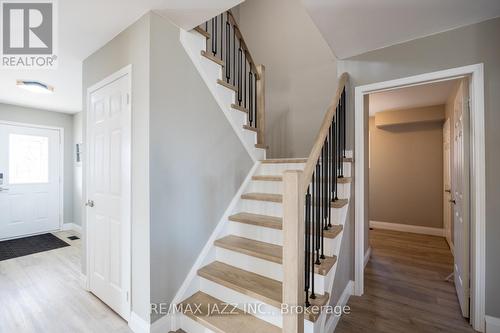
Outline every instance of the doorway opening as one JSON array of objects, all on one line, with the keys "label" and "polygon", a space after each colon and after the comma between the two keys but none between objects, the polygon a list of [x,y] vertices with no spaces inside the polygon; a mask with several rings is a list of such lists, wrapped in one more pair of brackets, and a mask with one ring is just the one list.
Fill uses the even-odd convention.
[{"label": "doorway opening", "polygon": [[[369,250],[368,234],[373,233],[374,244],[381,244],[381,238],[398,238],[398,233],[408,232],[416,238],[415,244],[433,242],[428,237],[437,240],[441,248],[439,251],[419,254],[448,264],[450,278],[455,285],[462,315],[469,318],[473,328],[481,332],[484,328],[484,121],[483,68],[481,64],[356,87],[355,120],[356,202],[356,246],[355,295],[361,295],[365,292],[364,260]],[[400,101],[414,99],[414,106],[409,103],[398,108],[394,102],[397,98],[388,99],[394,104],[388,108],[382,102],[392,95],[404,96],[404,92],[410,94]],[[450,92],[446,97],[446,103],[431,104],[429,100],[439,89]],[[455,252],[453,257],[449,251],[447,258],[438,259],[438,252],[448,250],[447,241]],[[377,103],[382,110],[391,108],[391,112],[376,112]],[[399,242],[408,246],[415,240],[407,239]],[[426,89],[433,93],[421,93]]]}]

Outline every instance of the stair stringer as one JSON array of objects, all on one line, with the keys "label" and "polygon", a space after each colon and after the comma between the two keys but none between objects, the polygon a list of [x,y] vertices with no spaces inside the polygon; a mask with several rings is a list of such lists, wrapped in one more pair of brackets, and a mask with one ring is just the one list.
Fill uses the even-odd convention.
[{"label": "stair stringer", "polygon": [[222,67],[218,64],[201,55],[201,52],[206,50],[206,38],[194,30],[188,31],[180,29],[180,41],[195,66],[224,114],[235,132],[254,162],[265,159],[267,154],[265,149],[254,147],[257,143],[257,134],[252,131],[246,130],[242,127],[247,124],[246,115],[242,112],[232,108],[231,104],[235,103],[236,92],[230,89],[217,83],[218,79],[223,79]]}]

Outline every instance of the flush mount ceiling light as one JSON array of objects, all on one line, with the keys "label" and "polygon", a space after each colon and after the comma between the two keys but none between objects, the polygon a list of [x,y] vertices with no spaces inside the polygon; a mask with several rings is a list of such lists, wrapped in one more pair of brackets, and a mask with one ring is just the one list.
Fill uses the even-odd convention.
[{"label": "flush mount ceiling light", "polygon": [[54,92],[54,87],[45,84],[37,81],[31,81],[17,80],[16,85],[21,88],[22,88],[31,92],[38,93],[48,94]]}]

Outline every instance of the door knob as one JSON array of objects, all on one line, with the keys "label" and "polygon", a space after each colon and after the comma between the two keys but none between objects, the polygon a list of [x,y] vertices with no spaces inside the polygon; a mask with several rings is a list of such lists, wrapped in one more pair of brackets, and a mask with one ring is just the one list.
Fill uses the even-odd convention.
[{"label": "door knob", "polygon": [[94,207],[94,201],[92,200],[88,200],[86,204],[85,202],[85,206],[90,207],[90,208]]},{"label": "door knob", "polygon": [[454,200],[449,200],[450,203],[455,204],[456,204],[456,200],[452,199]]}]

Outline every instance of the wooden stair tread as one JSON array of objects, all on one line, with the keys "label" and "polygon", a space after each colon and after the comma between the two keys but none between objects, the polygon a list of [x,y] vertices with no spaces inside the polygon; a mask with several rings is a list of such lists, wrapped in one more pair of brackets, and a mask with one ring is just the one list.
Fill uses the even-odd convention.
[{"label": "wooden stair tread", "polygon": [[246,295],[260,300],[266,303],[279,308],[281,304],[282,296],[282,283],[278,281],[247,271],[216,261],[198,270],[198,275],[202,277]]},{"label": "wooden stair tread", "polygon": [[351,183],[352,179],[351,177],[339,177],[338,179],[338,183],[341,184]]},{"label": "wooden stair tread", "polygon": [[[228,307],[226,303],[203,292],[197,292],[181,303],[185,315],[201,324],[209,329],[219,333],[254,333],[258,332],[275,333],[281,333],[281,329],[239,309],[235,309],[231,306]],[[222,312],[225,308],[226,312]]]},{"label": "wooden stair tread", "polygon": [[261,149],[267,149],[265,150],[269,149],[268,145],[264,144],[255,144],[255,147]]},{"label": "wooden stair tread", "polygon": [[246,193],[241,196],[242,199],[250,200],[263,201],[279,203],[282,203],[283,197],[281,194],[261,193]]},{"label": "wooden stair tread", "polygon": [[288,164],[295,163],[307,163],[307,158],[290,158],[288,159],[271,159],[261,160],[260,162],[264,164],[279,164],[284,163]]},{"label": "wooden stair tread", "polygon": [[248,113],[248,109],[247,109],[244,107],[234,103],[232,105],[231,103],[231,108],[232,108],[239,111],[246,113]]},{"label": "wooden stair tread", "polygon": [[202,29],[202,28],[198,26],[194,28],[193,29],[193,30],[199,33],[205,37],[205,38],[209,38],[211,37],[210,33]]},{"label": "wooden stair tread", "polygon": [[218,58],[210,53],[203,50],[201,51],[201,55],[205,57],[210,60],[211,60],[220,65],[223,66],[225,65],[224,61],[219,58]]},{"label": "wooden stair tread", "polygon": [[217,82],[218,84],[223,86],[236,92],[237,92],[237,88],[235,86],[220,79],[217,79]]},{"label": "wooden stair tread", "polygon": [[342,231],[343,230],[343,226],[341,225],[331,225],[333,226],[329,229],[324,231],[324,237],[332,239],[337,237]]},{"label": "wooden stair tread", "polygon": [[261,181],[282,181],[283,177],[280,175],[254,175],[253,177],[252,175],[252,180]]},{"label": "wooden stair tread", "polygon": [[[280,264],[282,264],[283,256],[283,247],[278,245],[263,242],[254,240],[232,235],[230,235],[215,241],[215,246],[251,256],[265,260]],[[337,260],[336,256],[331,257],[327,257],[321,261],[321,265],[314,265],[315,271],[318,274],[323,275],[327,275],[330,270],[335,264]]]},{"label": "wooden stair tread", "polygon": [[282,230],[282,218],[271,216],[256,214],[244,212],[241,212],[236,214],[229,216],[229,220],[231,221],[248,224]]},{"label": "wooden stair tread", "polygon": [[224,248],[233,251],[262,259],[276,263],[282,264],[282,247],[277,245],[272,244],[241,237],[232,235],[222,238],[215,241],[215,246]]},{"label": "wooden stair tread", "polygon": [[[204,278],[241,293],[259,300],[274,307],[280,308],[282,300],[282,283],[278,281],[247,271],[216,261],[198,270],[198,275]],[[313,305],[320,306],[325,305],[329,298],[329,293],[322,295],[317,295],[316,299],[311,302]],[[319,317],[319,314],[308,313],[306,316],[309,320],[314,321]]]},{"label": "wooden stair tread", "polygon": [[348,199],[339,199],[335,201],[332,201],[331,203],[331,207],[334,208],[341,208],[348,204]]},{"label": "wooden stair tread", "polygon": [[[253,225],[257,226],[270,228],[280,230],[282,230],[282,218],[278,217],[256,214],[244,212],[242,212],[229,216],[230,221]],[[329,230],[325,230],[324,233],[325,238],[333,239],[337,237],[343,229],[343,225],[333,225]]]},{"label": "wooden stair tread", "polygon": [[243,125],[243,127],[244,129],[256,132],[258,132],[258,129],[254,127],[247,125]]}]

